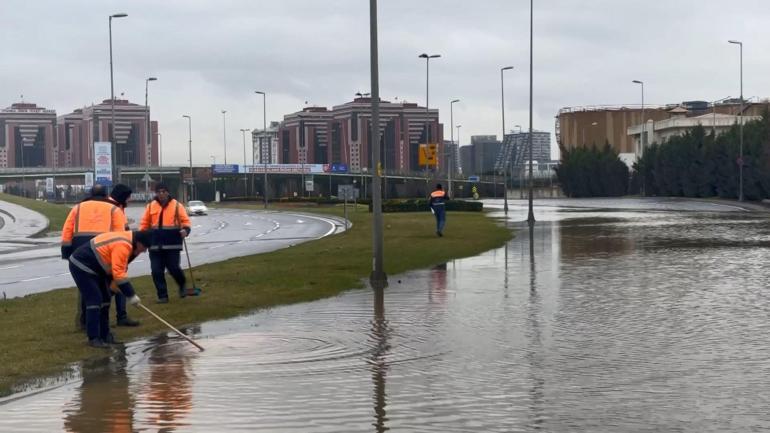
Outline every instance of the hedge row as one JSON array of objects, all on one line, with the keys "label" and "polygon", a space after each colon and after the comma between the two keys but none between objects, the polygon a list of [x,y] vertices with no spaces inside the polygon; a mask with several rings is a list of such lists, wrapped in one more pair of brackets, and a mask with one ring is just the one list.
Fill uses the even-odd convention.
[{"label": "hedge row", "polygon": [[[383,201],[382,208],[383,212],[429,212],[428,199],[393,199]],[[446,204],[446,211],[470,211],[479,212],[483,210],[483,203],[479,201],[450,200]],[[372,211],[372,204],[369,202],[369,210]]]}]

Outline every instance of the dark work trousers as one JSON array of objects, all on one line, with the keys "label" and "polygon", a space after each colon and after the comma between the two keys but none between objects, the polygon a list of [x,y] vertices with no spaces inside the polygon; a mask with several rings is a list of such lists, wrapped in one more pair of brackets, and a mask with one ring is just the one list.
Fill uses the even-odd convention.
[{"label": "dark work trousers", "polygon": [[106,280],[103,276],[94,275],[85,271],[70,263],[69,266],[70,272],[78,288],[80,294],[85,303],[85,322],[87,337],[91,340],[98,338],[105,339],[109,333],[109,319],[110,295]]},{"label": "dark work trousers", "polygon": [[151,270],[154,283],[156,288],[158,299],[168,299],[168,292],[165,277],[165,270],[167,269],[169,273],[175,281],[179,287],[180,293],[184,292],[185,282],[185,276],[180,266],[180,250],[151,250],[149,253],[151,264]]},{"label": "dark work trousers", "polygon": [[442,233],[445,225],[446,219],[445,205],[439,205],[437,206],[433,206],[434,214],[436,221],[436,229],[437,233]]},{"label": "dark work trousers", "polygon": [[[126,299],[124,295],[118,293],[114,295],[115,298],[116,316],[117,321],[127,318]],[[86,303],[84,298],[79,294],[80,308],[80,314],[78,315],[79,319],[81,325],[85,326],[85,320]],[[109,282],[104,283],[109,285]]]}]

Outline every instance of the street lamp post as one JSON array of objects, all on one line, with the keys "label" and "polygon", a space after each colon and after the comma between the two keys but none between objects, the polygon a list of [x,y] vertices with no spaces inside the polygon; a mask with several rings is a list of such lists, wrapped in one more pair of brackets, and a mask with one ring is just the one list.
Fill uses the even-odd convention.
[{"label": "street lamp post", "polygon": [[191,142],[192,144],[191,133],[191,115],[183,115],[182,117],[188,119],[188,148],[190,175],[190,191],[189,198],[190,200],[194,199],[194,187],[193,174],[192,151],[192,147]]},{"label": "street lamp post", "polygon": [[528,223],[531,233],[535,220],[533,208],[533,163],[532,159],[533,145],[533,15],[534,1],[530,0],[530,48],[529,52],[530,56],[529,69],[529,133],[528,141],[529,153],[529,186],[528,209]]},{"label": "street lamp post", "polygon": [[157,81],[157,77],[148,77],[145,81],[145,103],[146,133],[145,156],[145,175],[144,179],[145,187],[145,194],[149,194],[149,167],[151,156],[151,147],[150,143],[151,139],[151,131],[150,118],[148,100],[148,86],[150,81]]},{"label": "street lamp post", "polygon": [[[425,131],[426,147],[430,142],[430,130],[429,107],[429,63],[430,59],[442,57],[440,54],[432,54],[422,53],[417,57],[426,59],[426,110]],[[426,171],[427,169],[427,160],[426,162]]]},{"label": "street lamp post", "polygon": [[644,82],[639,80],[633,80],[632,83],[640,84],[641,88],[641,124],[640,145],[639,156],[642,156],[644,153],[646,142],[645,132],[646,126],[645,116],[644,93]]},{"label": "street lamp post", "polygon": [[248,177],[246,167],[247,162],[246,155],[246,141],[245,132],[250,131],[250,129],[246,128],[244,129],[239,129],[242,133],[243,141],[243,147],[244,169],[244,188],[246,196],[248,196]]},{"label": "street lamp post", "polygon": [[[641,87],[641,120],[640,124],[641,128],[640,141],[640,148],[638,152],[638,157],[641,158],[644,154],[645,147],[646,143],[646,136],[645,132],[646,128],[645,114],[644,95],[644,82],[639,80],[633,80],[632,83],[639,84]],[[645,196],[645,182],[644,169],[643,167],[641,178],[640,192],[642,196]]]},{"label": "street lamp post", "polygon": [[739,201],[744,201],[743,186],[743,167],[744,163],[743,158],[743,113],[744,109],[743,86],[743,44],[741,41],[733,40],[729,40],[728,43],[739,45],[740,51],[740,100],[739,123],[740,136],[739,140]]},{"label": "street lamp post", "polygon": [[223,134],[224,156],[224,164],[227,164],[227,152],[226,131],[226,115],[227,111],[225,110],[221,110],[221,112],[223,116]]},{"label": "street lamp post", "polygon": [[[267,156],[269,152],[267,150],[271,143],[268,137],[266,127],[266,93],[262,91],[255,91],[256,94],[261,94],[263,97],[263,133],[262,140],[260,140],[260,155],[263,163],[264,173],[264,208],[267,209],[268,203],[268,179],[267,168],[268,160]],[[267,144],[265,144],[265,140],[267,140]],[[253,149],[252,154],[253,156]]]},{"label": "street lamp post", "polygon": [[[504,71],[513,69],[513,66],[507,66],[501,68],[500,72],[501,82],[501,106],[502,128],[502,132],[501,141],[503,145],[503,155],[506,156],[505,149],[505,119],[504,112],[505,114],[504,101]],[[503,181],[504,187],[503,193],[504,201],[504,211],[507,215],[509,209],[508,204],[507,197],[508,165],[504,159],[503,170],[504,177]]]},{"label": "street lamp post", "polygon": [[461,100],[455,99],[450,102],[450,139],[452,146],[448,167],[448,195],[452,198],[452,172],[454,167],[455,149],[459,150],[459,143],[456,149],[454,144],[454,135],[453,112],[453,105]]},{"label": "street lamp post", "polygon": [[117,13],[109,16],[109,43],[110,65],[110,76],[111,98],[111,121],[110,126],[111,130],[110,133],[111,135],[110,139],[111,143],[112,181],[117,182],[117,165],[116,161],[117,155],[117,149],[115,141],[115,106],[114,87],[113,64],[112,33],[112,18],[121,18],[129,16],[125,13]]},{"label": "street lamp post", "polygon": [[379,110],[380,104],[379,89],[378,42],[377,13],[377,0],[369,0],[370,20],[370,65],[372,126],[370,130],[370,142],[372,146],[372,165],[373,171],[372,175],[373,187],[372,197],[373,215],[372,233],[373,243],[373,267],[370,276],[370,284],[377,289],[383,289],[387,284],[387,276],[384,270],[383,245],[383,227],[382,204],[380,139]]}]

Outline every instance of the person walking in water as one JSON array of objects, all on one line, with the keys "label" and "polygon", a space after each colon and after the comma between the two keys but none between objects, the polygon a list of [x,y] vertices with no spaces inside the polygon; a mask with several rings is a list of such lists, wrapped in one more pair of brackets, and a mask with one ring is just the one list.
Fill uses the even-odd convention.
[{"label": "person walking in water", "polygon": [[449,199],[448,194],[443,189],[440,183],[436,185],[436,189],[430,194],[429,203],[430,210],[434,214],[436,221],[436,233],[439,237],[443,236],[443,232],[446,221],[446,203]]}]

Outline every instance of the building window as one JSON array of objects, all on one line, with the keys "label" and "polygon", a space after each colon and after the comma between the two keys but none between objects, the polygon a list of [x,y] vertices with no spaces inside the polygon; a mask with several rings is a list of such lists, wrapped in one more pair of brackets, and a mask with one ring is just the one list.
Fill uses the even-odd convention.
[{"label": "building window", "polygon": [[282,147],[281,151],[282,157],[282,163],[289,163],[290,159],[289,155],[290,155],[290,130],[283,130],[281,139],[282,143],[281,147]]},{"label": "building window", "polygon": [[351,129],[351,140],[353,141],[357,141],[358,139],[358,113],[352,113],[351,116],[351,121],[350,119],[351,125],[350,124]]}]

